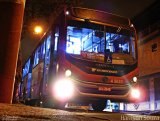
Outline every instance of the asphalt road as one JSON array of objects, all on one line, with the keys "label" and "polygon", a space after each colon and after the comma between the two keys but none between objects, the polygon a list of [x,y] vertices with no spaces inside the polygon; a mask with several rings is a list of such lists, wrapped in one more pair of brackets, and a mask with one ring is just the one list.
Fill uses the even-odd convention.
[{"label": "asphalt road", "polygon": [[160,121],[160,116],[151,116],[135,114],[123,113],[119,113],[101,112],[97,112],[85,110],[65,110],[51,109],[35,107],[26,106],[21,104],[1,104],[0,102],[0,121],[144,121],[142,120],[149,121]]}]

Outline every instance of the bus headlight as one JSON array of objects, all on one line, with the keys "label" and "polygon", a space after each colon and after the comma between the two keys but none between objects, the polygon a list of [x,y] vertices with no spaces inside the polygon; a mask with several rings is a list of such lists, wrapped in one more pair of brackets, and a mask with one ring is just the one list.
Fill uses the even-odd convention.
[{"label": "bus headlight", "polygon": [[136,83],[137,83],[137,79],[138,81],[137,77],[133,77],[133,82]]},{"label": "bus headlight", "polygon": [[54,94],[57,99],[64,100],[68,99],[72,97],[74,92],[74,85],[72,81],[67,79],[63,79],[58,81],[54,84]]},{"label": "bus headlight", "polygon": [[71,70],[67,69],[65,72],[65,76],[67,77],[71,76],[72,73]]},{"label": "bus headlight", "polygon": [[140,90],[136,88],[134,88],[131,90],[131,94],[132,98],[137,99],[141,98],[140,97]]}]

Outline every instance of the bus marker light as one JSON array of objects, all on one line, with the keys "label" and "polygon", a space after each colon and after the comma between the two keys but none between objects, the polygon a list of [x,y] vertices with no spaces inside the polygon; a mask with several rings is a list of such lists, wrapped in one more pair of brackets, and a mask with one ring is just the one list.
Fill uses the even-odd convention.
[{"label": "bus marker light", "polygon": [[67,77],[71,76],[72,73],[71,70],[67,69],[65,72],[65,74]]},{"label": "bus marker light", "polygon": [[133,77],[133,82],[136,83],[137,81],[137,77]]}]

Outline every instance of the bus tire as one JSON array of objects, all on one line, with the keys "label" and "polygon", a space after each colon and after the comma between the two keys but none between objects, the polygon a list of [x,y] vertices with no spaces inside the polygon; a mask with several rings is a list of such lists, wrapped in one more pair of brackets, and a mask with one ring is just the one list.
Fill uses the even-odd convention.
[{"label": "bus tire", "polygon": [[104,100],[97,100],[99,101],[95,101],[92,103],[92,107],[94,111],[103,111],[106,107],[106,101]]},{"label": "bus tire", "polygon": [[55,100],[54,105],[54,107],[57,109],[63,109],[61,110],[65,109],[65,107],[66,103],[64,102],[56,102]]}]

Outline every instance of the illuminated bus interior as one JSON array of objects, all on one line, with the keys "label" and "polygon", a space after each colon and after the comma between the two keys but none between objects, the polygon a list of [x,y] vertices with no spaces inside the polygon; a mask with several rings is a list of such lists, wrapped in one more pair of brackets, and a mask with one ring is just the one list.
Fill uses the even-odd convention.
[{"label": "illuminated bus interior", "polygon": [[24,66],[23,70],[22,71],[22,77],[24,77],[29,73],[30,63],[30,59],[28,59],[28,60]]},{"label": "illuminated bus interior", "polygon": [[124,55],[128,58],[132,58],[133,61],[133,56],[135,59],[135,47],[133,34],[128,30],[120,28],[121,27],[115,28],[117,27],[112,28],[107,26],[97,25],[95,26],[97,27],[92,26],[88,27],[84,26],[86,27],[80,26],[82,27],[72,26],[68,26],[67,29],[67,33],[66,52],[68,53],[78,55],[82,55],[82,57],[84,57],[86,53],[92,55],[96,54],[97,56],[99,53],[99,56],[105,57],[105,54],[111,54],[113,59],[115,56],[118,57],[117,54],[121,57],[122,57],[123,59]]}]

